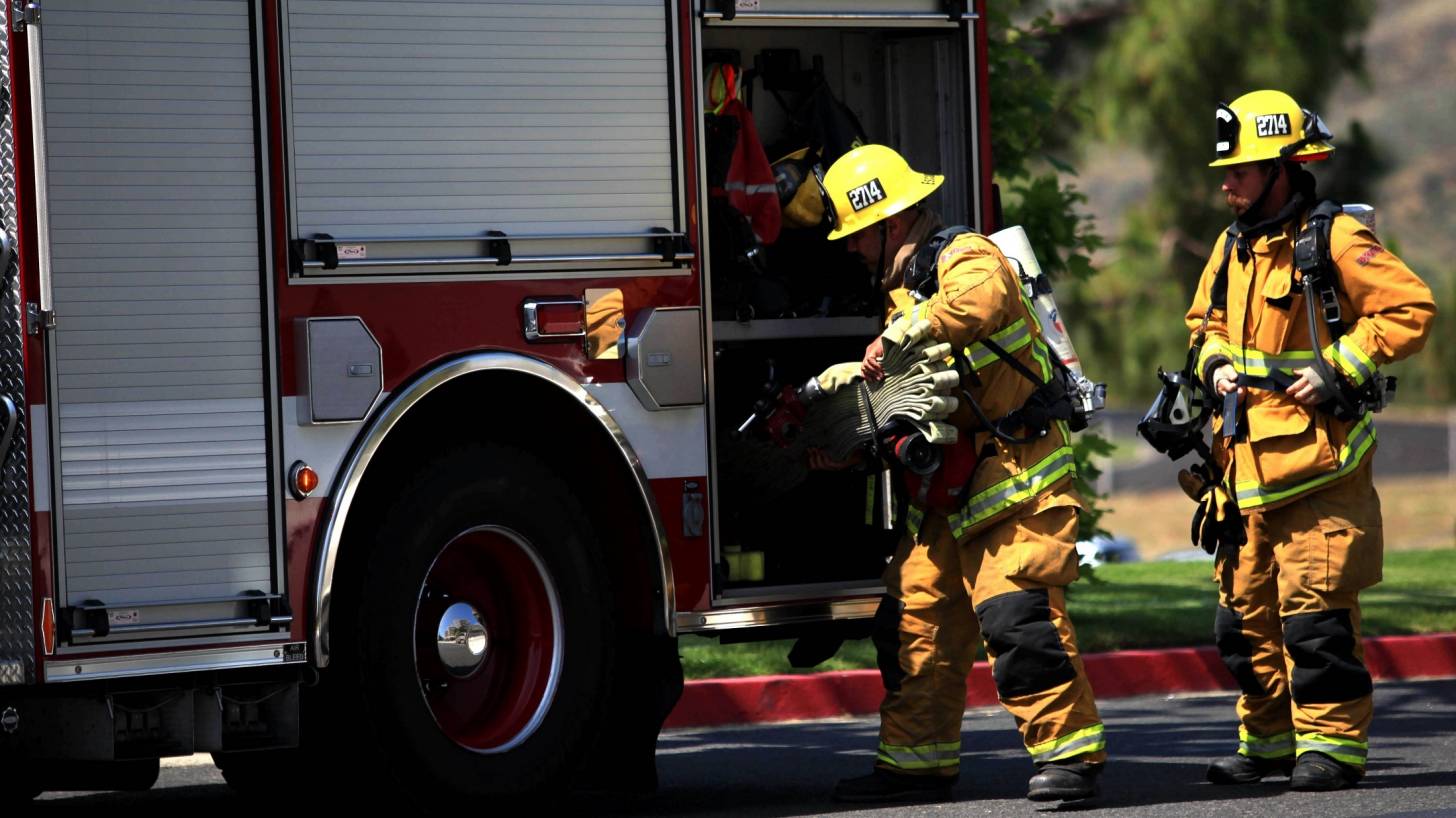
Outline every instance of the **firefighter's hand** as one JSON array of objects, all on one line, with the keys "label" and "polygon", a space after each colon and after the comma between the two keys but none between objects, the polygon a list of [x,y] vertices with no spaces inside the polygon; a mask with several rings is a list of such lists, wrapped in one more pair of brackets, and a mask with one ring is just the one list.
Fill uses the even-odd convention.
[{"label": "firefighter's hand", "polygon": [[1331,396],[1330,391],[1323,379],[1313,367],[1307,367],[1294,372],[1299,377],[1291,386],[1287,388],[1286,393],[1300,403],[1306,405],[1316,405],[1322,403]]},{"label": "firefighter's hand", "polygon": [[1222,397],[1232,392],[1237,392],[1241,398],[1246,390],[1237,384],[1238,373],[1232,364],[1223,364],[1214,370],[1213,379],[1215,391]]},{"label": "firefighter's hand", "polygon": [[859,450],[854,450],[844,461],[836,460],[822,449],[810,448],[807,452],[808,465],[811,470],[826,471],[842,471],[857,466],[862,462],[863,456]]},{"label": "firefighter's hand", "polygon": [[877,336],[867,347],[860,368],[861,375],[868,381],[877,382],[883,379],[884,375],[882,361],[884,353],[882,337]]}]

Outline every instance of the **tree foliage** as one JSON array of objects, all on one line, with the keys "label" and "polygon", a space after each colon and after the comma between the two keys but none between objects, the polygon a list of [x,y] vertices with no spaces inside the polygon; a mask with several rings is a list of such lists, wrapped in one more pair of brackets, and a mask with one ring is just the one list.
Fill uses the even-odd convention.
[{"label": "tree foliage", "polygon": [[[1189,295],[1204,260],[1192,249],[1210,244],[1230,217],[1217,191],[1218,175],[1206,167],[1212,156],[1214,105],[1259,88],[1275,88],[1289,93],[1306,108],[1319,112],[1326,94],[1345,73],[1363,71],[1361,37],[1373,13],[1373,0],[1333,3],[1316,0],[1134,0],[1097,59],[1091,82],[1081,89],[1089,97],[1095,96],[1099,131],[1106,139],[1136,145],[1153,161],[1155,181],[1141,228],[1172,232],[1165,246],[1184,249],[1170,258]],[[1355,172],[1369,172],[1373,167],[1348,168]]]},{"label": "tree foliage", "polygon": [[[1003,198],[1004,221],[1009,225],[1020,225],[1027,233],[1044,273],[1060,281],[1089,280],[1094,273],[1089,256],[1103,244],[1090,219],[1078,213],[1077,208],[1086,198],[1067,181],[1076,174],[1070,166],[1047,153],[1048,146],[1060,143],[1061,128],[1084,114],[1071,103],[1069,94],[1043,69],[1043,53],[1057,33],[1047,13],[1019,27],[1010,16],[1026,3],[999,0],[989,6],[989,39],[990,93],[992,104],[992,150],[997,182]],[[1104,511],[1096,503],[1095,481],[1100,473],[1094,458],[1111,452],[1110,443],[1092,433],[1082,433],[1075,442],[1079,489],[1088,502],[1078,533],[1083,538],[1102,533],[1099,522]]]}]

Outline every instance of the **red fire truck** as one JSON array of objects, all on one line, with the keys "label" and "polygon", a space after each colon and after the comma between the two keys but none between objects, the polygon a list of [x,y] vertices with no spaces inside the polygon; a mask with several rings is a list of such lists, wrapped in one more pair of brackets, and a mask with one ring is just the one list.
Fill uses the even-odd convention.
[{"label": "red fire truck", "polygon": [[812,145],[816,108],[834,100],[869,141],[886,143],[948,180],[931,202],[948,222],[994,230],[981,0],[622,0],[564,3],[517,0],[43,0],[8,4],[0,188],[4,203],[0,293],[0,792],[11,802],[42,790],[150,786],[161,758],[209,751],[235,788],[260,790],[333,761],[387,773],[410,793],[470,795],[532,791],[605,777],[605,784],[649,781],[656,733],[682,687],[676,640],[687,633],[733,641],[796,637],[809,660],[867,626],[893,535],[867,500],[864,474],[813,473],[742,423],[774,388],[859,355],[880,327],[880,299],[867,273],[811,223],[743,239],[711,226],[723,134],[703,87],[730,65],[767,160]]}]

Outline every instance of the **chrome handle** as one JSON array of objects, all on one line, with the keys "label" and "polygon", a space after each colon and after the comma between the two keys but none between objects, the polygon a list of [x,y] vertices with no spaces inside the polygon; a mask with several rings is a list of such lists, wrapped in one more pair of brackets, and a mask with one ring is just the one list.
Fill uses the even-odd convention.
[{"label": "chrome handle", "polygon": [[[581,298],[559,297],[561,298],[534,298],[526,300],[522,305],[524,332],[525,337],[528,342],[550,341],[585,337],[585,300]],[[582,309],[582,320],[581,329],[567,332],[541,332],[540,308],[544,306],[572,306]]]},{"label": "chrome handle", "polygon": [[[718,23],[742,21],[755,22],[807,22],[952,23],[962,20],[978,19],[980,15],[968,8],[963,10],[940,12],[761,12],[747,11],[731,13],[703,10],[700,15],[704,21]],[[730,3],[734,0],[721,0]]]},{"label": "chrome handle", "polygon": [[[139,633],[235,627],[262,627],[254,617],[240,617],[235,618],[153,623],[130,625],[114,625],[109,628],[108,635],[132,633]],[[273,628],[290,625],[294,617],[285,614],[272,616],[267,627]],[[72,637],[97,637],[95,628],[81,627],[70,630]]]},{"label": "chrome handle", "polygon": [[491,236],[483,234],[450,236],[424,236],[420,237],[398,236],[376,237],[338,237],[327,239],[332,244],[419,243],[455,243],[464,242],[481,243],[496,239],[505,239],[511,242],[545,240],[632,239],[684,238],[686,234],[671,232],[614,233],[607,232],[586,232],[580,233],[517,234],[505,233],[499,236]]},{"label": "chrome handle", "polygon": [[39,306],[42,316],[52,312],[52,261],[49,225],[48,188],[48,173],[45,100],[43,81],[43,53],[40,3],[32,2],[25,7],[23,17],[17,20],[18,25],[23,24],[27,40],[29,93],[30,99],[35,197],[35,216],[37,244],[39,291]]},{"label": "chrome handle", "polygon": [[4,431],[0,435],[0,465],[3,465],[10,451],[21,414],[19,409],[11,397],[6,395],[0,397],[0,414],[3,414]]},{"label": "chrome handle", "polygon": [[[398,258],[374,260],[340,260],[334,269],[444,266],[457,265],[498,265],[499,258],[490,256],[474,256],[468,257]],[[529,263],[643,262],[663,262],[663,257],[653,253],[623,253],[617,254],[548,255],[534,256],[513,256],[512,266]],[[686,262],[695,259],[694,253],[678,253],[673,256],[673,262]],[[302,266],[306,269],[326,269],[323,261],[304,261]],[[506,267],[502,272],[515,272]]]}]

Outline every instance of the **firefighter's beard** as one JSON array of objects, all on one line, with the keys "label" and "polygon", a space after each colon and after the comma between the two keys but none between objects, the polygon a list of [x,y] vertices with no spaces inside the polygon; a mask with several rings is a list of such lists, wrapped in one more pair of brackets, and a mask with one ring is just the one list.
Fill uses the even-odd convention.
[{"label": "firefighter's beard", "polygon": [[1226,204],[1236,217],[1242,217],[1249,209],[1253,203],[1251,199],[1239,196],[1232,192],[1226,194]]}]

